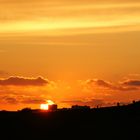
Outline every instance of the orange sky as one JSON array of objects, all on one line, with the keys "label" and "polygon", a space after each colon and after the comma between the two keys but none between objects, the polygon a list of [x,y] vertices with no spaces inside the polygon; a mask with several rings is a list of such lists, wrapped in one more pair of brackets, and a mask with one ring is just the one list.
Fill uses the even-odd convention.
[{"label": "orange sky", "polygon": [[[64,0],[39,0],[0,0],[0,73],[0,109],[15,110],[27,107],[38,108],[40,103],[50,99],[55,101],[61,107],[68,107],[73,104],[88,105],[95,106],[99,104],[105,105],[109,105],[119,101],[122,102],[128,102],[134,100],[139,100],[140,96],[140,17],[140,4],[139,0],[102,0],[98,1],[94,0],[72,0],[68,1]],[[40,81],[48,81],[44,84],[40,84]]]}]

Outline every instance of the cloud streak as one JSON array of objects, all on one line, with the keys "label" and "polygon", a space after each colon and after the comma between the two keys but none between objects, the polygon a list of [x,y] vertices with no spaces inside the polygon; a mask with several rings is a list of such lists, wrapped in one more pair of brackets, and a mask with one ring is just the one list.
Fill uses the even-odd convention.
[{"label": "cloud streak", "polygon": [[140,87],[140,80],[130,80],[132,79],[125,81],[120,84],[127,86],[131,86]]},{"label": "cloud streak", "polygon": [[3,70],[0,70],[0,76],[4,76],[9,75],[9,73]]},{"label": "cloud streak", "polygon": [[41,77],[36,78],[32,78],[18,77],[10,77],[6,79],[0,79],[0,85],[3,86],[43,86],[49,83],[48,82],[48,81],[44,79]]},{"label": "cloud streak", "polygon": [[[78,0],[70,2],[67,2],[63,0],[57,0],[59,1],[54,0],[51,2],[47,2],[44,0],[38,1],[34,1],[30,0],[32,1],[15,1],[13,2],[9,1],[5,2],[3,1],[1,2],[0,11],[0,21],[6,23],[4,24],[0,24],[1,26],[0,31],[1,33],[6,32],[21,32],[28,31],[26,32],[50,30],[58,29],[62,30],[63,29],[84,29],[89,28],[94,29],[99,28],[99,29],[111,27],[120,27],[124,28],[124,26],[129,26],[130,29],[135,29],[135,25],[139,25],[140,3],[137,2],[139,1],[131,2],[131,4],[129,0],[124,2],[120,1],[118,3],[106,0],[108,3],[104,3],[102,4],[95,1],[82,1],[82,2]],[[139,29],[139,27],[136,28]]]},{"label": "cloud streak", "polygon": [[46,103],[46,100],[40,97],[30,96],[31,95],[27,96],[24,96],[12,95],[13,96],[9,95],[10,96],[6,95],[5,96],[1,96],[0,98],[1,102],[5,103],[3,102],[10,104],[37,104]]},{"label": "cloud streak", "polygon": [[99,106],[101,106],[107,104],[103,101],[105,100],[99,99],[92,99],[87,101],[85,100],[86,101],[80,100],[67,101],[63,101],[63,103],[67,103],[71,105],[75,105],[88,106],[94,107]]}]

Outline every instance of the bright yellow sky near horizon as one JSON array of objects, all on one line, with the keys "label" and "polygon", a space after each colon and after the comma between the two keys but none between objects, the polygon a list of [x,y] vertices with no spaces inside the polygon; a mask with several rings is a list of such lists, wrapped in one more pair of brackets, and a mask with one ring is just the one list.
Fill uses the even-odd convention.
[{"label": "bright yellow sky near horizon", "polygon": [[[85,81],[91,79],[101,79],[112,82],[115,84],[124,80],[139,80],[140,68],[140,4],[139,0],[73,0],[65,1],[67,0],[0,0],[0,78],[7,78],[11,76],[33,77],[34,78],[41,76],[54,82],[59,85],[54,91],[47,90],[47,96],[45,95],[46,89],[35,90],[33,87],[35,93],[39,91],[39,96],[46,98],[54,99],[57,102],[70,101],[83,101],[87,95],[86,103],[93,99],[110,102],[120,101],[125,102],[135,99],[139,99],[140,95],[138,94],[138,90],[132,92],[136,92],[132,97],[132,93],[125,95],[119,91],[101,91],[103,90],[97,91],[97,89],[89,91],[82,91],[78,84],[76,88],[75,86],[76,81]],[[20,91],[17,87],[11,88],[2,86],[0,92],[1,93],[0,98],[9,97],[11,101],[20,97],[14,94],[14,90]],[[30,95],[27,88],[24,94]],[[2,107],[3,101],[0,106],[3,109],[10,107]],[[81,95],[76,95],[79,91]],[[11,106],[12,105],[7,103],[7,106]],[[56,92],[60,92],[55,96]],[[21,104],[18,106],[26,106]],[[67,91],[66,84],[69,90]],[[16,109],[15,104],[13,108]],[[10,97],[8,96],[11,91]],[[68,92],[67,96],[65,92]]]}]

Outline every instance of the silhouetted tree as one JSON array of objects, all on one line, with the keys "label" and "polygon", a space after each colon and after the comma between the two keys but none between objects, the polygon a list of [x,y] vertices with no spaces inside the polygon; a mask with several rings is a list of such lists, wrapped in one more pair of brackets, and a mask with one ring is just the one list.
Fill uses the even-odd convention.
[{"label": "silhouetted tree", "polygon": [[23,112],[31,112],[32,111],[31,108],[24,108],[20,111]]}]

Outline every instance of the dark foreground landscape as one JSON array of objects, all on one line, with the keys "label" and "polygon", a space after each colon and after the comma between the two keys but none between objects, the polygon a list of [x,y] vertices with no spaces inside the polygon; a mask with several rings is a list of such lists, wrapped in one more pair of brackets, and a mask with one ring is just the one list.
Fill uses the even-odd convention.
[{"label": "dark foreground landscape", "polygon": [[0,135],[2,140],[9,139],[27,139],[25,140],[32,139],[36,139],[40,140],[42,139],[46,140],[55,138],[59,140],[64,139],[83,139],[87,140],[92,139],[94,140],[103,139],[103,140],[110,139],[114,140],[115,139],[119,140],[124,139],[122,140],[133,139],[131,140],[139,139],[140,131],[140,102],[136,102],[126,106],[120,106],[104,108],[88,109],[81,109],[77,110],[71,109],[65,109],[49,112],[38,111],[24,110],[15,112],[1,111],[0,114]]}]

